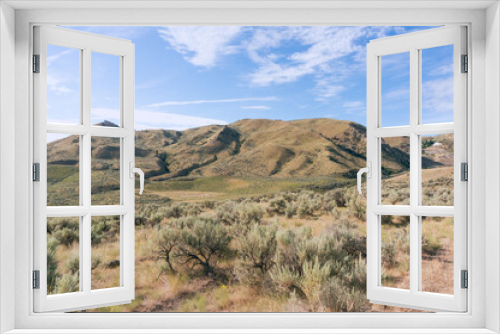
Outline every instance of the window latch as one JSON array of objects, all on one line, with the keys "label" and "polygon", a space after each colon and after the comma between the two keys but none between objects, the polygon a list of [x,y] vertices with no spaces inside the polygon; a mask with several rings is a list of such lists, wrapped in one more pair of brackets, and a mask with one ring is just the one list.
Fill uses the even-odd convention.
[{"label": "window latch", "polygon": [[367,179],[371,178],[371,162],[367,162],[367,167],[363,168],[360,169],[357,174],[357,187],[359,194],[362,194],[361,186],[361,182],[362,174],[365,173],[367,174]]},{"label": "window latch", "polygon": [[129,164],[129,175],[131,179],[134,179],[135,175],[134,176],[135,173],[139,174],[140,178],[140,189],[139,194],[142,195],[144,188],[144,173],[140,168],[136,168],[134,162],[131,161]]}]

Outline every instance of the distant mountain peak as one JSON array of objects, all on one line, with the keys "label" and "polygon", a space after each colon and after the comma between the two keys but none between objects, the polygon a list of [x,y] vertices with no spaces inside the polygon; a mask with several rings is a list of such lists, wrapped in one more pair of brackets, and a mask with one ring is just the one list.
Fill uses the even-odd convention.
[{"label": "distant mountain peak", "polygon": [[95,124],[95,126],[99,126],[112,127],[119,127],[119,126],[112,122],[107,120],[103,120],[105,121]]}]

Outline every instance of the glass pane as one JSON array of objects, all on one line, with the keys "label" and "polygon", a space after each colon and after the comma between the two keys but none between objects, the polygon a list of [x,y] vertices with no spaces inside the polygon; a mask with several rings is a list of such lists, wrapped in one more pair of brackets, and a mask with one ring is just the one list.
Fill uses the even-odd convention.
[{"label": "glass pane", "polygon": [[104,54],[102,53],[92,52],[91,57],[91,125],[115,127],[120,125],[120,65],[121,60],[119,56]]},{"label": "glass pane", "polygon": [[382,127],[401,126],[408,126],[410,123],[410,59],[409,51],[404,53],[382,56],[381,59],[381,117]]},{"label": "glass pane", "polygon": [[421,92],[422,100],[421,106],[422,124],[450,122],[454,122],[454,72],[453,74],[454,60],[453,58],[454,48],[452,44],[447,46],[443,46],[421,50],[421,76],[422,88]]},{"label": "glass pane", "polygon": [[382,180],[381,187],[381,204],[386,205],[410,205],[410,142],[409,137],[404,136],[402,137],[390,137],[381,139],[381,176]]},{"label": "glass pane", "polygon": [[65,217],[63,218],[47,218],[47,294],[59,294],[79,291],[79,270],[80,248],[79,238],[80,224],[80,217]]},{"label": "glass pane", "polygon": [[92,190],[92,205],[120,205],[120,138],[92,137],[91,142],[91,146],[92,162],[91,166]]},{"label": "glass pane", "polygon": [[381,280],[382,286],[395,288],[406,289],[410,288],[410,216],[381,216]]},{"label": "glass pane", "polygon": [[80,50],[71,48],[51,45],[47,45],[47,118],[47,122],[51,123],[80,124],[80,65]]},{"label": "glass pane", "polygon": [[98,216],[92,217],[91,232],[91,242],[92,246],[91,261],[91,288],[94,290],[121,286],[120,281],[120,216]]},{"label": "glass pane", "polygon": [[449,294],[453,294],[454,280],[454,219],[451,217],[422,217],[422,291]]},{"label": "glass pane", "polygon": [[76,206],[80,205],[79,194],[79,155],[80,137],[76,135],[72,135],[49,133],[47,135],[47,206]]},{"label": "glass pane", "polygon": [[422,155],[422,205],[433,206],[454,206],[454,134],[445,134],[443,135],[430,135],[421,137]]}]

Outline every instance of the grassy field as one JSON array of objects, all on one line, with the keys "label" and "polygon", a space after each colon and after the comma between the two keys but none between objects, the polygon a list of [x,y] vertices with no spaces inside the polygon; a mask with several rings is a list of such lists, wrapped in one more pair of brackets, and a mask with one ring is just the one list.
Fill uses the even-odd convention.
[{"label": "grassy field", "polygon": [[[87,312],[407,312],[412,310],[370,304],[366,299],[366,206],[364,196],[359,196],[350,179],[327,177],[284,179],[279,178],[185,177],[176,179],[147,183],[144,196],[136,196],[136,298],[131,304],[95,309]],[[453,271],[453,219],[424,218],[422,223],[423,239],[423,290],[433,292],[452,293]],[[53,218],[48,229],[50,277],[50,293],[61,293],[78,290],[78,224],[67,218]],[[382,217],[382,285],[400,288],[409,288],[409,223],[407,217]],[[114,217],[95,217],[92,226],[92,287],[96,289],[117,286],[119,282],[119,220]],[[453,205],[452,169],[423,170],[423,192],[426,201]],[[390,204],[408,204],[408,175],[402,174],[383,180],[382,198]],[[98,195],[103,202],[116,198],[117,190],[111,187]],[[71,178],[75,175],[68,172],[66,177]]]}]

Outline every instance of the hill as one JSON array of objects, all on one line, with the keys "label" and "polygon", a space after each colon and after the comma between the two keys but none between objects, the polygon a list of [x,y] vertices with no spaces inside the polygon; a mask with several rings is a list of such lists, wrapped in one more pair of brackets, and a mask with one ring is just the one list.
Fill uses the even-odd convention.
[{"label": "hill", "polygon": [[[261,119],[244,119],[228,125],[211,125],[182,131],[166,130],[145,130],[136,132],[136,165],[144,171],[148,180],[155,181],[165,180],[183,176],[273,177],[278,178],[323,176],[328,175],[341,175],[353,178],[358,169],[365,165],[366,153],[366,127],[353,122],[325,118],[288,121]],[[409,164],[409,139],[406,137],[382,139],[382,148],[385,167],[392,174],[407,171]],[[93,171],[106,170],[117,170],[120,148],[118,139],[95,137],[92,140],[92,167]],[[48,163],[57,165],[74,166],[78,165],[78,149],[79,141],[75,135],[47,144]],[[423,163],[425,168],[450,165],[450,151],[453,147],[452,139],[442,137],[447,141],[445,145],[436,141],[436,137],[426,137],[426,142],[423,152]],[[106,121],[106,127],[115,125]]]}]

